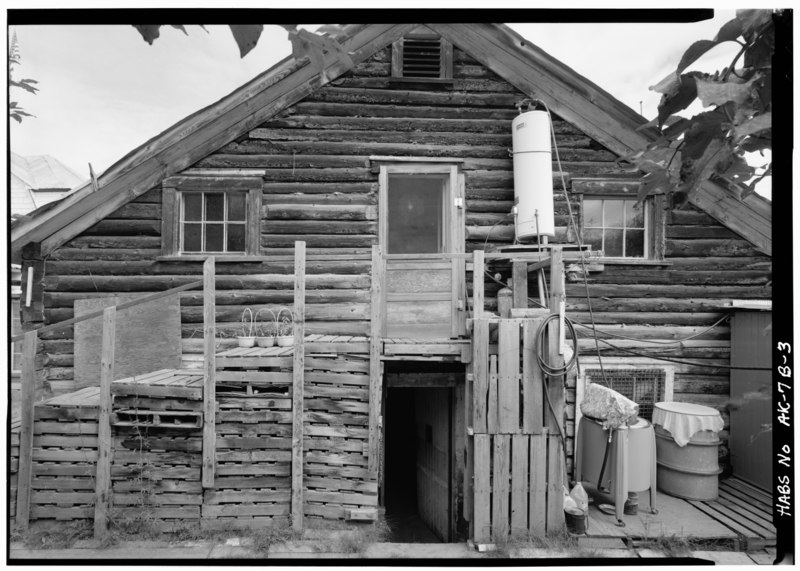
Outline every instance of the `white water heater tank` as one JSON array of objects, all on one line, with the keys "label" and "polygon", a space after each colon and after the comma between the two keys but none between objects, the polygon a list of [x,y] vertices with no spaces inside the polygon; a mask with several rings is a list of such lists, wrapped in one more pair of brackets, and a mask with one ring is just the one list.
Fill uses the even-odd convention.
[{"label": "white water heater tank", "polygon": [[549,113],[541,110],[530,110],[517,116],[512,122],[513,159],[515,202],[517,208],[516,223],[516,236],[518,241],[531,241],[539,236],[552,238],[554,234],[554,215]]}]

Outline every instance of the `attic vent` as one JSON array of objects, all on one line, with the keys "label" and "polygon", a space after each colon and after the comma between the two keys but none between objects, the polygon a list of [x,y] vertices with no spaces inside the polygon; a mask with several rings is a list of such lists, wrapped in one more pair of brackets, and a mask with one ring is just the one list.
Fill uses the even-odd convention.
[{"label": "attic vent", "polygon": [[393,49],[392,66],[393,76],[398,77],[429,80],[434,79],[447,79],[452,78],[452,45],[445,40],[436,36],[428,36],[412,35],[404,38],[394,44]]},{"label": "attic vent", "polygon": [[[608,387],[630,399],[639,405],[639,416],[651,421],[655,403],[671,400],[671,387],[667,388],[668,380],[667,370],[660,368],[622,368],[616,369],[605,367],[605,383],[601,370],[592,368],[584,369],[585,383],[591,382]],[[669,375],[670,386],[672,375]]]}]

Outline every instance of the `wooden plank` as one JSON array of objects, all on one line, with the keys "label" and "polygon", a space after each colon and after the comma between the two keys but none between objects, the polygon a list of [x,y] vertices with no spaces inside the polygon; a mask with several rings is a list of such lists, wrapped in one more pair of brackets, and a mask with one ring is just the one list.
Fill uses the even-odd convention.
[{"label": "wooden plank", "polygon": [[523,413],[522,418],[522,433],[540,433],[543,427],[543,386],[542,372],[538,364],[535,351],[536,339],[536,334],[541,323],[541,319],[523,321],[522,386]]},{"label": "wooden plank", "polygon": [[291,508],[292,526],[295,531],[302,531],[304,526],[303,503],[303,426],[304,372],[305,292],[305,274],[306,270],[305,249],[306,243],[298,240],[295,244],[294,289],[294,328],[295,342],[293,358],[292,409],[292,450],[291,454],[292,476]]},{"label": "wooden plank", "polygon": [[510,533],[512,537],[526,537],[528,532],[528,487],[529,483],[528,462],[530,436],[515,433],[512,438],[511,502],[511,524]]},{"label": "wooden plank", "polygon": [[546,519],[546,528],[548,533],[556,532],[564,526],[563,498],[564,474],[564,454],[559,434],[548,434],[547,464],[547,496]]},{"label": "wooden plank", "polygon": [[102,333],[99,412],[98,421],[98,450],[95,485],[94,535],[97,540],[105,537],[107,533],[107,521],[111,500],[111,476],[110,472],[111,462],[112,444],[110,418],[112,398],[111,393],[111,385],[115,372],[116,320],[116,308],[112,306],[104,310]]},{"label": "wooden plank", "polygon": [[546,515],[547,473],[546,469],[547,463],[547,433],[530,435],[530,451],[529,488],[530,492],[529,499],[529,530],[532,535],[540,537],[544,536],[546,532]]},{"label": "wooden plank", "polygon": [[527,262],[513,261],[512,266],[513,304],[513,308],[528,308],[528,277]]},{"label": "wooden plank", "polygon": [[275,385],[289,385],[292,381],[292,374],[287,372],[272,372],[250,371],[217,371],[215,380],[219,383],[229,382],[240,383],[257,383]]},{"label": "wooden plank", "polygon": [[[202,285],[202,280],[198,280],[171,289],[151,294],[118,304],[116,309],[119,311],[132,307],[139,304],[151,302],[184,291],[195,288]],[[91,313],[69,319],[53,324],[42,327],[37,330],[40,335],[71,326],[86,320],[102,317],[104,310],[98,310]],[[23,340],[25,334],[19,334],[9,339],[10,343]]]},{"label": "wooden plank", "polygon": [[474,440],[474,543],[489,543],[491,536],[491,505],[490,501],[491,487],[490,472],[491,436],[487,434],[475,434]]},{"label": "wooden plank", "polygon": [[18,469],[18,478],[16,504],[16,525],[23,530],[28,528],[30,515],[30,496],[32,469],[32,452],[34,425],[34,411],[36,379],[35,360],[37,346],[38,334],[35,329],[24,334],[23,349],[21,396],[20,410],[21,420],[19,432],[20,436],[20,447]]},{"label": "wooden plank", "polygon": [[379,455],[381,428],[381,406],[382,388],[381,365],[381,338],[383,330],[384,305],[383,296],[385,273],[384,262],[380,246],[374,245],[372,249],[372,266],[370,332],[369,389],[369,421],[368,466],[371,474],[377,475],[379,468]]},{"label": "wooden plank", "polygon": [[497,434],[500,430],[498,416],[498,382],[497,359],[497,355],[490,355],[488,386],[487,413],[487,432],[491,434]]},{"label": "wooden plank", "polygon": [[511,441],[511,435],[495,434],[493,438],[494,442],[494,453],[492,461],[492,538],[495,542],[504,540],[508,537],[509,529],[509,484]]},{"label": "wooden plank", "polygon": [[[554,368],[564,363],[563,355],[561,350],[564,343],[564,330],[565,300],[563,254],[562,248],[557,246],[552,248],[551,257],[551,278],[549,308],[551,313],[558,313],[559,319],[551,321],[548,330],[548,351],[547,362]],[[548,427],[555,433],[559,432],[564,433],[564,420],[565,396],[563,376],[549,378],[547,390],[552,408],[551,414],[546,415]]]},{"label": "wooden plank", "polygon": [[204,488],[212,488],[214,484],[216,434],[215,430],[216,418],[216,352],[215,293],[216,289],[215,278],[215,258],[211,256],[203,263],[203,314],[204,352],[203,421],[202,484]]},{"label": "wooden plank", "polygon": [[488,353],[489,349],[489,322],[482,319],[476,319],[473,324],[473,378],[472,427],[475,434],[487,432],[487,404],[489,385]]},{"label": "wooden plank", "polygon": [[482,318],[484,313],[484,270],[484,250],[475,250],[473,253],[473,318],[478,319]]},{"label": "wooden plank", "polygon": [[519,408],[520,400],[519,373],[520,366],[519,343],[519,334],[520,328],[518,322],[511,320],[502,320],[499,325],[498,344],[499,342],[498,355],[497,403],[499,432],[507,434],[520,432]]},{"label": "wooden plank", "polygon": [[[180,300],[177,294],[120,311],[117,325],[114,372],[120,377],[142,374],[159,369],[177,369],[181,363]],[[77,388],[99,385],[102,319],[98,318],[78,322],[74,328],[74,376]],[[74,300],[74,314],[80,316],[125,301],[134,301],[136,296],[119,296]]]}]

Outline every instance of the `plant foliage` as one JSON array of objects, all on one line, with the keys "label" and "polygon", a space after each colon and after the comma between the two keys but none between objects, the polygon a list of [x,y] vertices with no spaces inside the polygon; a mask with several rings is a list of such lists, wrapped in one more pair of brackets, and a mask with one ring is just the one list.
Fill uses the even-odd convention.
[{"label": "plant foliage", "polygon": [[[9,96],[11,93],[10,88],[18,88],[35,95],[39,88],[36,87],[37,81],[32,79],[25,79],[15,80],[13,77],[14,66],[20,64],[20,52],[16,32],[12,36],[8,59],[9,63]],[[23,117],[33,117],[35,116],[27,112],[21,107],[17,101],[14,101],[9,98],[9,116],[19,123],[22,122]]]},{"label": "plant foliage", "polygon": [[[289,39],[292,45],[292,56],[298,60],[308,57],[311,65],[327,79],[326,67],[333,62],[339,61],[349,68],[353,65],[350,56],[336,39],[337,34],[341,30],[336,26],[326,26],[320,29],[320,34],[297,28],[297,25],[281,25],[288,33]],[[240,57],[245,57],[257,44],[262,34],[264,26],[260,24],[228,25],[240,51]],[[163,25],[133,25],[150,46],[160,35],[160,29]],[[170,25],[173,27],[187,33],[183,25]]]},{"label": "plant foliage", "polygon": [[[741,198],[754,191],[755,185],[771,172],[771,163],[765,164],[761,174],[744,160],[744,154],[772,149],[772,58],[775,48],[775,18],[781,14],[767,10],[738,10],[736,17],[722,26],[714,39],[696,41],[686,50],[674,71],[650,89],[662,94],[657,117],[639,129],[657,127],[659,136],[645,149],[624,158],[646,173],[639,194],[640,200],[651,194],[675,194],[675,203],[684,204],[695,187],[709,178],[715,178]],[[727,42],[735,42],[741,47],[729,66],[712,74],[686,70],[714,47]],[[708,109],[688,119],[677,115],[697,100]]]}]

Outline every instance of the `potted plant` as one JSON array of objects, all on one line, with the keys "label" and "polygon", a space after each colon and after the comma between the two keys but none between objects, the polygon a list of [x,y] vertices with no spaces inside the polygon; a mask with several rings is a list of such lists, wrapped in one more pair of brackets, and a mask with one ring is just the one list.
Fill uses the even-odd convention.
[{"label": "potted plant", "polygon": [[242,334],[237,337],[238,346],[244,348],[250,348],[254,346],[256,338],[253,334],[254,318],[250,308],[245,308],[242,314]]},{"label": "potted plant", "polygon": [[288,347],[294,345],[294,317],[292,311],[287,308],[283,308],[278,312],[277,327],[277,344],[281,347]]},{"label": "potted plant", "polygon": [[[256,342],[259,347],[265,348],[272,347],[275,342],[275,336],[277,328],[276,323],[277,319],[273,311],[267,308],[260,308],[256,314],[256,328],[258,335]],[[262,313],[268,313],[272,318],[265,320],[260,320]]]}]

